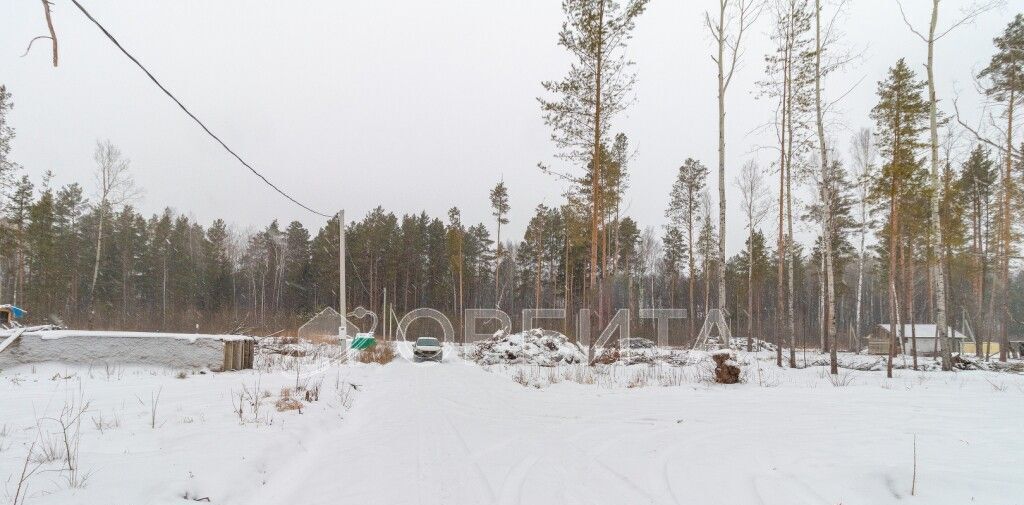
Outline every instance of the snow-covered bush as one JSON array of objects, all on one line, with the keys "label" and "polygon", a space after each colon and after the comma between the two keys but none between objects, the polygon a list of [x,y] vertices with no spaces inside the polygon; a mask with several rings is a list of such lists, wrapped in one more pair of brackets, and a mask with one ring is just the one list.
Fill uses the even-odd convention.
[{"label": "snow-covered bush", "polygon": [[586,353],[581,346],[572,342],[563,334],[551,330],[533,329],[525,332],[510,334],[503,331],[496,332],[491,338],[476,343],[471,349],[468,358],[482,365],[509,364],[529,364],[543,366],[554,366],[560,364],[586,363],[587,359]]}]

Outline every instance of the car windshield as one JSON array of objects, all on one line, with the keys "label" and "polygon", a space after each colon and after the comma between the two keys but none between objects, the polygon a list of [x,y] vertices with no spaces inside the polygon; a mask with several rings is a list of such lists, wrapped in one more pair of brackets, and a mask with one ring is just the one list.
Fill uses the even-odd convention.
[{"label": "car windshield", "polygon": [[434,338],[419,338],[416,342],[416,346],[440,346],[438,340]]}]

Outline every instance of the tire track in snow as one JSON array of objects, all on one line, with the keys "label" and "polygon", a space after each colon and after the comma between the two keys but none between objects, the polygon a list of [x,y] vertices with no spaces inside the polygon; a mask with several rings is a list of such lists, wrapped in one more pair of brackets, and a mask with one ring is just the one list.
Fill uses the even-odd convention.
[{"label": "tire track in snow", "polygon": [[[460,430],[452,421],[447,409],[439,407],[436,400],[449,400],[443,393],[451,389],[442,384],[441,391],[431,391],[433,400],[429,402],[423,388],[430,374],[437,375],[440,370],[430,370],[436,367],[417,367],[417,379],[418,392],[417,396],[420,404],[419,413],[431,413],[432,417],[441,420],[453,436],[466,461],[471,464],[473,473],[488,498],[487,503],[491,504],[495,503],[496,495],[479,462],[477,452],[471,450]],[[416,423],[418,428],[422,423]]]}]

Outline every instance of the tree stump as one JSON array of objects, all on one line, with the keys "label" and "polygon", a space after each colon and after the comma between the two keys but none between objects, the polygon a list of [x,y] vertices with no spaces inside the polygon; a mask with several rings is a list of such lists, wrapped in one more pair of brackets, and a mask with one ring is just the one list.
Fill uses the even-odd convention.
[{"label": "tree stump", "polygon": [[711,356],[715,363],[714,377],[716,383],[725,384],[735,384],[740,382],[741,370],[740,366],[736,360],[735,352],[725,349],[712,352]]}]

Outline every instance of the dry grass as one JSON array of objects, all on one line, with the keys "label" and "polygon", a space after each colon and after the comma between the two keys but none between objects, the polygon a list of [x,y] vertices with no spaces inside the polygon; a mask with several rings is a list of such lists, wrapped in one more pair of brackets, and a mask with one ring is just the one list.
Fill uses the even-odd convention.
[{"label": "dry grass", "polygon": [[115,429],[120,427],[120,420],[115,413],[112,418],[105,418],[101,413],[97,416],[91,418],[94,426],[102,435],[105,431]]},{"label": "dry grass", "polygon": [[306,340],[316,344],[339,345],[339,340],[338,336],[334,335],[325,335],[319,336],[312,336]]},{"label": "dry grass", "polygon": [[275,402],[275,406],[278,412],[282,412],[294,410],[298,410],[300,414],[304,404],[300,401],[292,398],[281,398]]},{"label": "dry grass", "polygon": [[647,374],[641,374],[637,374],[630,378],[626,385],[627,388],[638,388],[647,386],[647,382],[648,378]]},{"label": "dry grass", "polygon": [[294,410],[298,410],[300,414],[303,407],[303,403],[297,399],[291,397],[292,391],[290,388],[283,388],[279,399],[275,403],[275,407],[278,412],[282,412]]},{"label": "dry grass", "polygon": [[997,382],[986,378],[985,379],[995,392],[1005,392],[1008,390],[1008,386],[1005,382],[1001,381]]},{"label": "dry grass", "polygon": [[669,387],[682,385],[692,381],[686,371],[680,367],[652,366],[631,366],[613,365],[589,366],[582,363],[555,367],[525,366],[500,366],[484,368],[489,371],[506,374],[512,381],[525,387],[541,388],[565,382],[589,385],[612,389],[619,388],[640,388],[656,386]]},{"label": "dry grass", "polygon": [[273,337],[261,339],[258,344],[254,362],[254,369],[265,372],[306,370],[311,367],[318,368],[346,361],[346,350],[335,341],[327,343],[316,343],[291,337]]},{"label": "dry grass", "polygon": [[530,384],[530,380],[525,370],[521,368],[516,370],[512,377],[513,381],[523,386],[527,386]]},{"label": "dry grass", "polygon": [[823,368],[819,374],[819,375],[826,379],[833,387],[844,387],[854,384],[854,372],[841,372],[837,374],[831,374]]},{"label": "dry grass", "polygon": [[357,355],[357,360],[362,363],[372,363],[385,364],[389,363],[395,358],[396,354],[395,344],[393,342],[379,341],[373,347],[360,351]]}]

